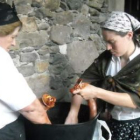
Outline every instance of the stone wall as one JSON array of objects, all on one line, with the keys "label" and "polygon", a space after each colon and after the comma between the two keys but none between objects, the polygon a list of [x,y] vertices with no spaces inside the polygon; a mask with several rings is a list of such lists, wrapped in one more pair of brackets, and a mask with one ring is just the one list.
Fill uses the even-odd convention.
[{"label": "stone wall", "polygon": [[[57,97],[57,101],[69,101],[71,96],[69,92],[69,88],[75,83],[75,81],[82,73],[94,60],[105,48],[101,35],[100,23],[105,19],[107,12],[107,3],[103,0],[14,0],[17,12],[23,24],[23,27],[17,38],[17,43],[16,47],[13,47],[10,54],[16,66],[26,79],[29,85],[37,96],[40,98],[45,91],[54,96]],[[11,0],[6,1],[11,4]]]}]

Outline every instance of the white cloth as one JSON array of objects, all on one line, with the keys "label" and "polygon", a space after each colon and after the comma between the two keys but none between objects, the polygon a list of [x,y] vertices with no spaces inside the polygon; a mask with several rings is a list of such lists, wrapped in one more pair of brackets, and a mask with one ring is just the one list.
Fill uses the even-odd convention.
[{"label": "white cloth", "polygon": [[137,31],[140,27],[140,22],[135,18],[127,13],[119,11],[114,11],[110,13],[109,16],[101,26],[103,28],[110,29],[114,31],[123,32],[133,31]]},{"label": "white cloth", "polygon": [[[112,117],[117,120],[126,120],[138,118],[140,117],[140,111],[139,107],[138,109],[133,109],[125,107],[118,106],[114,106],[114,107],[111,113]],[[112,56],[112,59],[109,65],[106,75],[110,75],[113,76],[117,74],[121,69],[121,65],[120,58],[115,56]],[[128,63],[132,60],[138,55],[140,54],[140,48],[136,47],[136,48],[133,54],[129,57],[129,61]]]},{"label": "white cloth", "polygon": [[92,138],[92,140],[105,140],[105,139],[102,135],[102,131],[101,126],[104,127],[107,131],[109,135],[109,139],[107,140],[111,140],[112,135],[108,126],[105,121],[99,120],[97,118],[97,121],[95,129],[94,134]]},{"label": "white cloth", "polygon": [[18,118],[19,114],[18,111],[31,104],[36,98],[35,94],[34,94],[28,85],[24,77],[19,73],[12,60],[8,52],[6,52],[1,46],[0,48],[0,129],[6,125],[14,121]]}]

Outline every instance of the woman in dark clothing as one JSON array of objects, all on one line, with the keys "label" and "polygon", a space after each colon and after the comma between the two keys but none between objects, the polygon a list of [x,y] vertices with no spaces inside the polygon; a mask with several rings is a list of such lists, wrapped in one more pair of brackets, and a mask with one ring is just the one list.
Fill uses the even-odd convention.
[{"label": "woman in dark clothing", "polygon": [[124,12],[116,12],[111,13],[107,20],[101,25],[103,37],[106,43],[106,48],[107,50],[102,53],[94,62],[82,75],[80,78],[84,81],[81,85],[87,83],[88,83],[84,88],[75,90],[73,93],[74,94],[72,102],[71,109],[69,113],[65,123],[68,124],[73,123],[77,123],[77,116],[80,106],[82,99],[89,100],[97,98],[102,100],[106,102],[105,110],[110,111],[111,117],[108,122],[108,124],[112,133],[112,140],[140,140],[140,48],[139,43],[137,39],[137,35],[140,30],[140,22],[136,19],[130,15]]}]

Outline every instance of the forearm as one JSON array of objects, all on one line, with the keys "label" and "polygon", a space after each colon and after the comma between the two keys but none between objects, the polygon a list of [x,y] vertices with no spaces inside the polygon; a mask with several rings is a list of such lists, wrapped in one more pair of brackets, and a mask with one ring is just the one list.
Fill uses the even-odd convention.
[{"label": "forearm", "polygon": [[99,88],[97,95],[97,98],[99,98],[105,101],[114,105],[122,106],[126,107],[135,108],[138,106],[136,106],[131,98],[131,96],[127,93],[119,93],[106,90]]},{"label": "forearm", "polygon": [[76,115],[78,115],[79,110],[82,102],[83,100],[83,98],[79,95],[74,95],[72,98],[71,106],[70,111],[72,113]]},{"label": "forearm", "polygon": [[32,122],[36,124],[46,124],[50,123],[50,121],[47,115],[45,108],[43,107],[38,99],[36,99],[32,104],[19,111],[23,116]]},{"label": "forearm", "polygon": [[78,123],[78,115],[80,107],[81,104],[83,99],[82,98],[80,95],[74,95],[72,98],[72,100],[70,110],[67,117],[66,116],[65,124],[74,124]]}]

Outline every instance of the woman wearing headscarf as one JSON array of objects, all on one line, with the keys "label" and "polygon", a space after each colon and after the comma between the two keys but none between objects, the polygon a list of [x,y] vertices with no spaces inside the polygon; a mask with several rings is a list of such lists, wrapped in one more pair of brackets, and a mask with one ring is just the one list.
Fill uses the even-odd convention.
[{"label": "woman wearing headscarf", "polygon": [[107,121],[110,129],[112,133],[112,140],[136,140],[140,139],[140,47],[138,39],[138,35],[140,32],[140,22],[132,16],[124,12],[114,11],[116,12],[112,12],[105,22],[101,25],[103,38],[106,43],[106,51],[103,52],[80,77],[84,82],[79,85],[84,88],[74,90],[73,93],[71,108],[65,123],[67,124],[72,123],[76,123],[78,119],[77,118],[78,113],[82,99],[89,100],[97,99],[105,101],[105,109],[107,112],[110,111],[110,118],[108,114],[107,118],[110,119]]},{"label": "woman wearing headscarf", "polygon": [[15,39],[18,34],[18,33],[22,26],[22,24],[17,15],[13,4],[13,7],[5,3],[0,3],[0,56],[0,140],[25,140],[25,136],[23,123],[22,122],[19,118],[20,113],[21,114],[25,117],[32,122],[36,124],[49,124],[51,123],[46,113],[45,109],[37,98],[33,92],[29,87],[25,79],[18,71],[14,65],[14,64],[8,52],[11,47],[16,45],[16,43]]}]

